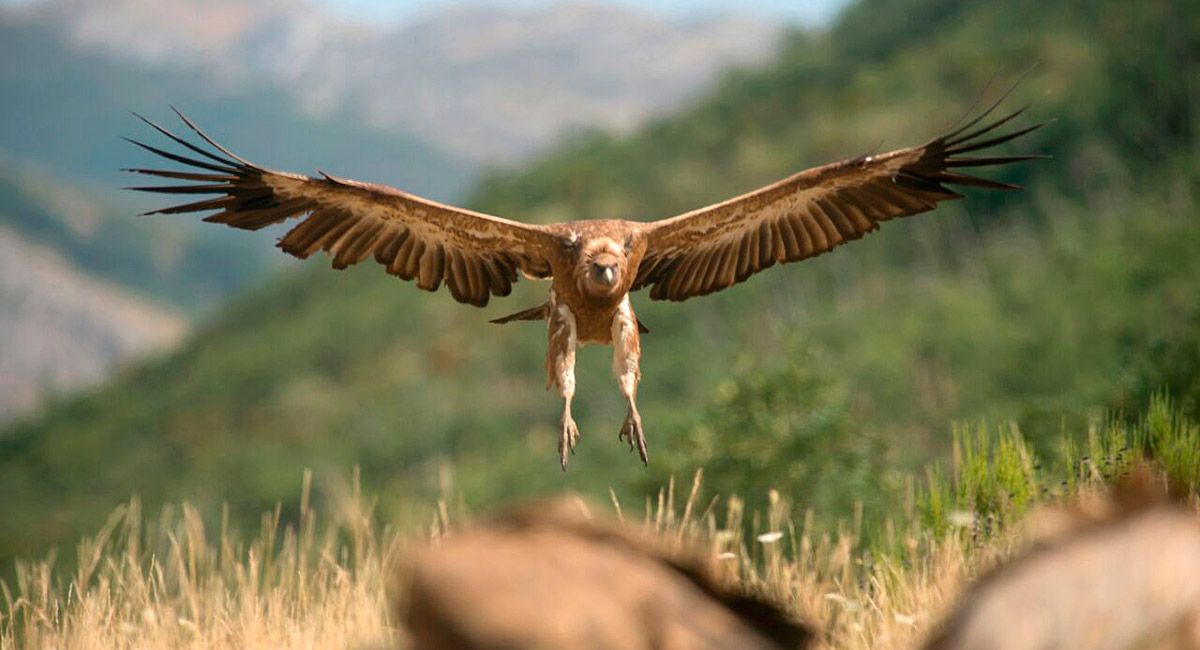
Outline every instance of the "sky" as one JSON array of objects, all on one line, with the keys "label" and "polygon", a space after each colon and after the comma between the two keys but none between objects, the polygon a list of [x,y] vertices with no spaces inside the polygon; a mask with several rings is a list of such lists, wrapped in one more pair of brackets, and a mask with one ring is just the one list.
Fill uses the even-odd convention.
[{"label": "sky", "polygon": [[[810,25],[826,23],[849,0],[756,0],[741,2],[730,2],[726,0],[655,0],[651,2],[631,0],[592,0],[610,4],[617,4],[679,17],[728,13],[746,14],[763,18]],[[318,0],[322,3],[346,14],[374,19],[401,20],[415,13],[427,13],[448,5],[447,0]],[[554,0],[490,0],[483,2],[476,0],[454,0],[462,3],[524,5],[546,4]]]}]

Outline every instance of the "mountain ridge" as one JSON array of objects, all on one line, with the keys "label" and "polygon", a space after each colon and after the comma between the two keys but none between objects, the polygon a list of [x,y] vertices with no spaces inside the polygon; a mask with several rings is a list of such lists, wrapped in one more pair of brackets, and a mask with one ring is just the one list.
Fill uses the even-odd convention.
[{"label": "mountain ridge", "polygon": [[623,131],[703,90],[722,68],[761,62],[770,56],[784,30],[777,24],[732,15],[684,21],[669,19],[630,8],[580,2],[521,7],[454,6],[422,13],[397,25],[377,25],[340,18],[311,2],[266,2],[250,5],[220,0],[174,0],[158,3],[127,0],[99,4],[89,0],[41,0],[18,14],[29,23],[50,26],[81,51],[159,71],[188,70],[192,78],[211,92],[224,92],[267,81],[285,92],[310,118],[358,120],[385,133],[418,133],[453,154],[477,164],[514,163],[579,126]]}]

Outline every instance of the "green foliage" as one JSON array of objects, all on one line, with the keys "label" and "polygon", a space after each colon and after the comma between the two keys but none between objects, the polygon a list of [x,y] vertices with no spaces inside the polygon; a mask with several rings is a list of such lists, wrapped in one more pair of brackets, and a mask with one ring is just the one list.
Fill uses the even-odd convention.
[{"label": "green foliage", "polygon": [[919,517],[923,527],[934,537],[939,537],[953,526],[969,527],[974,531],[988,533],[1023,515],[1039,494],[1035,460],[1016,426],[1001,429],[995,437],[985,424],[973,428],[959,427],[954,430],[952,476],[946,480],[936,464],[927,470],[925,488],[918,501]]},{"label": "green foliage", "polygon": [[1021,515],[1026,511],[1037,491],[1034,478],[1034,461],[1016,427],[1003,430],[994,442],[986,426],[981,425],[973,431],[961,428],[955,431],[954,454],[955,479],[957,502],[968,506],[975,516],[987,520]]},{"label": "green foliage", "polygon": [[1009,426],[993,438],[987,426],[956,430],[951,478],[946,478],[936,464],[927,469],[925,485],[916,499],[920,526],[932,540],[958,526],[981,540],[1019,520],[1033,504],[1052,498],[1072,497],[1085,488],[1114,484],[1139,465],[1147,464],[1164,475],[1176,495],[1195,495],[1200,484],[1200,424],[1184,414],[1163,395],[1152,396],[1143,415],[1131,421],[1111,418],[1102,426],[1090,426],[1085,437],[1077,432],[1066,433],[1052,463],[1044,464],[1037,462],[1018,429]]},{"label": "green foliage", "polygon": [[919,501],[916,505],[919,523],[922,530],[928,531],[933,538],[942,538],[951,528],[953,519],[957,519],[957,513],[961,512],[954,509],[957,503],[954,485],[946,479],[939,465],[933,464],[926,468],[924,491],[919,496]]},{"label": "green foliage", "polygon": [[849,513],[859,501],[870,498],[874,507],[885,493],[884,474],[888,466],[886,445],[869,429],[854,421],[848,391],[822,370],[824,363],[819,355],[797,351],[765,368],[748,369],[718,385],[715,397],[699,419],[683,436],[673,438],[664,454],[667,460],[644,479],[647,491],[671,476],[685,476],[697,466],[704,468],[706,484],[719,487],[722,493],[757,499],[772,490],[819,513]]},{"label": "green foliage", "polygon": [[1195,494],[1200,486],[1200,425],[1176,410],[1166,396],[1161,394],[1153,397],[1147,415],[1127,436],[1127,445],[1160,463],[1163,467],[1168,479],[1177,491],[1184,494]]}]

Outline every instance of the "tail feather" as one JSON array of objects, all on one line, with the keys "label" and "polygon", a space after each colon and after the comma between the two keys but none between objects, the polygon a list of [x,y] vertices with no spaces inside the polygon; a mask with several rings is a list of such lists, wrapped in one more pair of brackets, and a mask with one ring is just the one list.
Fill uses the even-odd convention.
[{"label": "tail feather", "polygon": [[495,324],[504,324],[515,321],[526,321],[547,320],[549,315],[549,302],[527,309],[499,318],[489,321]]},{"label": "tail feather", "polygon": [[[526,309],[488,322],[498,324],[504,324],[516,321],[529,321],[548,320],[550,305],[546,302],[532,308]],[[646,334],[651,331],[637,318],[637,324],[639,333]]]}]

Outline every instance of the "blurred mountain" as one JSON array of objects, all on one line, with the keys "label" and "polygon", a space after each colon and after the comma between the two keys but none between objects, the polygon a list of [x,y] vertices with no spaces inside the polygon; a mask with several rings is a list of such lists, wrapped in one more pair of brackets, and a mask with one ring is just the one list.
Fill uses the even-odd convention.
[{"label": "blurred mountain", "polygon": [[583,3],[558,3],[529,7],[451,6],[393,26],[355,23],[340,19],[310,2],[277,0],[249,3],[221,0],[43,0],[20,14],[25,20],[54,29],[81,52],[158,71],[187,72],[188,83],[211,94],[267,84],[279,87],[306,116],[347,119],[395,133],[417,133],[456,155],[475,162],[509,162],[551,143],[557,136],[575,128],[630,129],[650,115],[673,107],[706,86],[720,69],[733,65],[761,62],[773,52],[783,32],[777,24],[723,15],[685,22],[627,8]]},{"label": "blurred mountain", "polygon": [[97,192],[85,190],[37,167],[0,158],[0,310],[0,423],[35,410],[44,398],[69,392],[99,381],[129,359],[170,347],[182,340],[189,320],[248,279],[269,270],[262,243],[190,227],[180,228],[168,222],[137,217],[98,198]]},{"label": "blurred mountain", "polygon": [[113,368],[129,358],[173,347],[181,340],[187,328],[183,315],[133,294],[123,287],[96,279],[81,271],[57,252],[24,238],[6,224],[0,226],[0,356],[0,422],[33,410],[48,396],[85,387],[108,377]]},{"label": "blurred mountain", "polygon": [[472,165],[408,133],[380,131],[353,120],[313,117],[298,107],[287,91],[268,82],[219,89],[202,82],[204,63],[185,57],[192,66],[172,69],[150,68],[138,62],[109,57],[81,48],[57,25],[34,20],[16,10],[0,11],[0,87],[5,88],[5,101],[0,104],[0,149],[16,160],[36,163],[57,174],[65,174],[65,183],[83,182],[107,191],[105,199],[117,205],[142,207],[149,204],[125,192],[114,191],[119,184],[128,184],[132,177],[119,171],[147,158],[117,136],[134,134],[144,139],[149,130],[129,113],[137,110],[175,129],[180,127],[166,107],[176,105],[212,133],[233,144],[248,157],[272,166],[310,172],[319,165],[344,175],[396,183],[415,191],[449,199],[469,185]]}]

